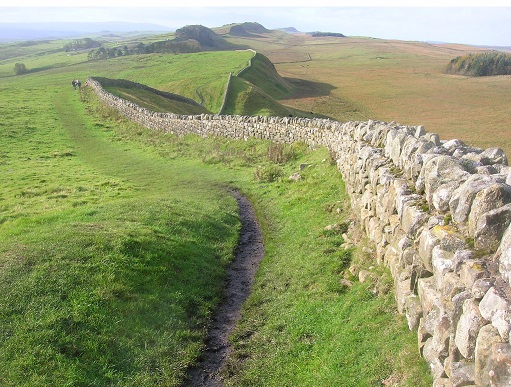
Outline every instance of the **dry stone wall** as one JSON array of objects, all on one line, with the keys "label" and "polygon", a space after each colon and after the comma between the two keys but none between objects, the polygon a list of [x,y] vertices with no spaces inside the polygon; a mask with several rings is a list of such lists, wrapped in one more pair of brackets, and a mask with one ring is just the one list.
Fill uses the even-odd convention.
[{"label": "dry stone wall", "polygon": [[417,331],[419,351],[429,364],[434,380],[434,386],[511,386],[511,300],[509,283],[511,279],[511,176],[506,156],[500,148],[481,149],[468,146],[458,140],[441,141],[438,135],[426,132],[422,126],[415,127],[375,121],[343,123],[326,119],[315,119],[210,115],[184,116],[151,112],[105,92],[95,80],[89,79],[88,83],[105,103],[115,108],[128,118],[149,128],[179,135],[193,133],[202,136],[224,136],[241,140],[251,137],[287,143],[302,141],[313,147],[326,146],[335,156],[350,198],[352,208],[366,233],[375,246],[377,262],[389,268],[394,279],[397,309],[406,316],[410,329]]}]

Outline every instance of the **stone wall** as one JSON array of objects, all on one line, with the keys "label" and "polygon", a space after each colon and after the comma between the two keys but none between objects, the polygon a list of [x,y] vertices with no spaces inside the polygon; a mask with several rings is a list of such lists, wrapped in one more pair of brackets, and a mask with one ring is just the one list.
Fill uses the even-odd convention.
[{"label": "stone wall", "polygon": [[258,53],[254,50],[252,49],[247,49],[247,50],[252,52],[253,54],[254,55],[250,58],[247,66],[239,71],[236,75],[235,73],[236,76],[240,76],[252,66],[252,60],[255,56]]},{"label": "stone wall", "polygon": [[232,74],[233,73],[229,73],[227,83],[224,92],[222,103],[220,108],[218,114],[223,114],[225,110],[227,101],[228,94],[231,86]]},{"label": "stone wall", "polygon": [[187,116],[151,112],[103,91],[99,83],[90,78],[88,83],[105,103],[115,108],[128,118],[149,128],[179,135],[193,133],[202,136],[224,136],[241,140],[251,137],[287,143],[302,141],[313,147],[326,146],[335,156],[355,213],[368,236],[375,246],[377,262],[390,268],[395,284],[395,295],[399,312],[405,315],[410,329],[417,331],[419,351],[429,364],[435,381],[433,386],[511,386],[511,301],[509,283],[511,276],[511,179],[506,156],[500,148],[481,149],[468,146],[458,140],[440,141],[438,135],[425,132],[424,128],[375,121],[343,123],[326,119],[314,119],[209,115]]}]

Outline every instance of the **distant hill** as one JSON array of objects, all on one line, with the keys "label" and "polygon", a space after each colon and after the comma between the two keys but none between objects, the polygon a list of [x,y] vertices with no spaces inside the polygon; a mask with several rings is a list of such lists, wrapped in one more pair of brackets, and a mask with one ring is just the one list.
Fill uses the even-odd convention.
[{"label": "distant hill", "polygon": [[288,27],[284,28],[279,28],[276,30],[292,34],[299,33],[301,32],[296,29],[297,28],[291,27]]},{"label": "distant hill", "polygon": [[6,42],[28,40],[39,40],[55,38],[66,38],[82,36],[86,34],[114,32],[167,32],[172,31],[167,27],[155,24],[145,23],[115,22],[59,22],[51,23],[38,22],[34,23],[4,23],[0,24],[0,41]]},{"label": "distant hill", "polygon": [[237,24],[232,26],[229,31],[229,35],[245,37],[252,36],[256,34],[271,32],[260,24],[255,22],[244,22],[246,23]]},{"label": "distant hill", "polygon": [[114,47],[103,47],[90,51],[88,57],[89,60],[98,60],[111,58],[121,56],[138,54],[161,53],[169,54],[192,53],[207,51],[212,51],[233,50],[241,48],[231,43],[227,42],[224,38],[208,28],[201,25],[190,25],[177,29],[174,34],[174,39],[170,39],[160,40],[147,44],[140,42],[136,44],[124,44]]},{"label": "distant hill", "polygon": [[190,41],[191,40],[197,42],[200,47],[204,50],[211,49],[220,49],[227,48],[229,45],[224,38],[217,34],[212,30],[204,26],[200,25],[189,25],[184,27],[180,28],[175,31],[175,41],[180,42]]}]

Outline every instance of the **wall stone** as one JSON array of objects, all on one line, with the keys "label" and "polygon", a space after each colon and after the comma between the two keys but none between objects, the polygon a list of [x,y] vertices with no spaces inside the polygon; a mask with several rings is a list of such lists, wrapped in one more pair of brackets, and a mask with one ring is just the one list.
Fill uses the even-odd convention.
[{"label": "wall stone", "polygon": [[312,147],[326,146],[336,158],[353,210],[375,247],[377,262],[388,266],[394,278],[396,299],[399,312],[405,313],[410,329],[417,329],[419,350],[430,366],[436,385],[449,386],[485,385],[508,386],[511,379],[511,291],[509,285],[511,278],[511,175],[506,156],[500,148],[481,149],[468,146],[459,140],[440,141],[438,134],[426,133],[424,128],[375,121],[359,122],[340,122],[324,119],[207,115],[185,116],[167,113],[155,113],[107,93],[95,79],[90,78],[87,83],[104,103],[116,109],[126,117],[148,128],[178,135],[222,136],[242,140],[252,137],[283,143],[303,142]]}]

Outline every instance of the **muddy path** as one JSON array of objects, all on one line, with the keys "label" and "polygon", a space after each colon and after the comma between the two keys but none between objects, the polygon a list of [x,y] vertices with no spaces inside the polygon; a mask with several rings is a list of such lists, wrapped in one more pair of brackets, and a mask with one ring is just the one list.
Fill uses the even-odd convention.
[{"label": "muddy path", "polygon": [[201,357],[200,363],[195,367],[188,370],[188,379],[182,386],[204,387],[221,387],[223,383],[220,374],[228,359],[231,349],[228,339],[231,333],[240,317],[240,311],[243,303],[249,295],[252,283],[259,264],[264,255],[264,250],[262,232],[256,218],[255,213],[249,201],[235,190],[230,193],[236,198],[238,205],[238,211],[241,221],[241,227],[239,241],[235,253],[235,257],[228,269],[223,301],[214,315],[206,341],[206,348]]}]

